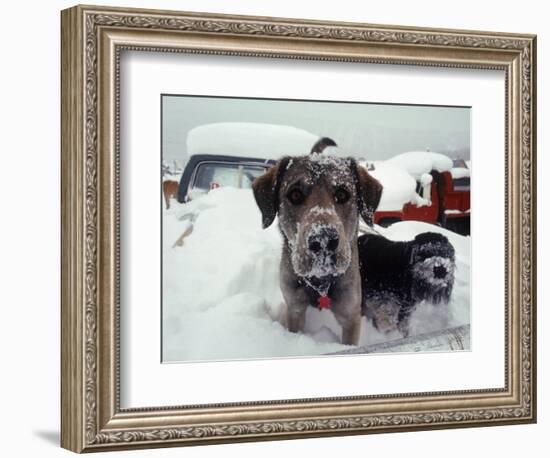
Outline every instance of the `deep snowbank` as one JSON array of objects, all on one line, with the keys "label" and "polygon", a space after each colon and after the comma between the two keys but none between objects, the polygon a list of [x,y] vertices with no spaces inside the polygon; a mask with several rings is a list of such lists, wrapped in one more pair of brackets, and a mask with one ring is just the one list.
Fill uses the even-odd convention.
[{"label": "deep snowbank", "polygon": [[[175,204],[163,212],[163,360],[171,361],[258,358],[324,354],[350,348],[339,343],[341,330],[331,311],[310,308],[307,313],[305,334],[288,333],[284,325],[285,306],[279,287],[279,270],[281,239],[276,222],[266,230],[261,229],[261,217],[250,189],[219,188],[187,204]],[[445,308],[423,304],[413,314],[411,321],[412,335],[469,323],[470,245],[469,239],[438,227],[418,222],[402,222],[385,229],[377,227],[378,231],[395,240],[410,240],[419,232],[434,231],[444,233],[454,245],[457,257],[456,283],[448,313]],[[360,346],[395,339],[401,336],[380,334],[363,318]],[[181,246],[173,245],[184,232],[188,233]]]}]

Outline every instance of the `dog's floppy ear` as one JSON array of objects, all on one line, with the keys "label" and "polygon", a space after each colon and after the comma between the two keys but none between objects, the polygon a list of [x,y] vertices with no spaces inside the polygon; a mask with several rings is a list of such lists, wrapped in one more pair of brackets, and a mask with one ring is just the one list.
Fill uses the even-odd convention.
[{"label": "dog's floppy ear", "polygon": [[264,229],[270,226],[273,222],[278,211],[279,203],[279,190],[281,181],[288,164],[288,158],[283,158],[276,164],[269,169],[262,175],[254,180],[252,187],[254,196],[257,204],[262,214],[262,224]]},{"label": "dog's floppy ear", "polygon": [[374,220],[374,213],[380,203],[383,187],[379,181],[369,174],[365,167],[358,165],[356,161],[352,159],[352,167],[355,173],[356,179],[356,188],[358,209],[361,216],[367,225],[373,226]]}]

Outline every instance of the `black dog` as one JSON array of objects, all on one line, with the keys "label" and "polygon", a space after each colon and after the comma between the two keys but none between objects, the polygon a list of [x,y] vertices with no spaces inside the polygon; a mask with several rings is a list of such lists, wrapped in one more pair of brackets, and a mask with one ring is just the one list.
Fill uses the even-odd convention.
[{"label": "black dog", "polygon": [[454,282],[455,262],[455,250],[446,237],[438,233],[427,232],[417,235],[413,241],[392,241],[380,235],[368,233],[358,237],[359,257],[362,291],[362,312],[370,319],[378,330],[388,332],[398,329],[404,337],[408,336],[410,315],[417,304],[424,300],[437,304],[449,302]]}]

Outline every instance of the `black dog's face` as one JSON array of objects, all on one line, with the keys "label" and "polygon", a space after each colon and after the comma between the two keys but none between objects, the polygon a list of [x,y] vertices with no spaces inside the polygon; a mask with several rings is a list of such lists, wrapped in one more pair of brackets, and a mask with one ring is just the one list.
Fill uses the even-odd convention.
[{"label": "black dog's face", "polygon": [[455,252],[453,247],[445,237],[439,234],[433,233],[425,233],[417,237],[414,242],[412,248],[411,262],[412,280],[412,289],[413,295],[416,301],[427,300],[434,303],[445,302],[449,301],[454,281],[455,261]]}]

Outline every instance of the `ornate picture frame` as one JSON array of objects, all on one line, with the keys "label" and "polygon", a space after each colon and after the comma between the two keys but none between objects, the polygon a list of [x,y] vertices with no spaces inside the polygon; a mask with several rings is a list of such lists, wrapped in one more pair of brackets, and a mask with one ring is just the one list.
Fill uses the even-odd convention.
[{"label": "ornate picture frame", "polygon": [[[78,6],[62,11],[62,185],[62,338],[62,360],[61,447],[80,452],[261,440],[269,440],[429,429],[528,423],[536,422],[536,36],[528,35],[359,24],[86,6]],[[119,199],[120,55],[124,50],[219,55],[458,68],[505,71],[505,82],[505,204],[505,358],[504,365],[505,388],[475,390],[336,397],[238,403],[123,409],[120,404],[120,203]]]}]

